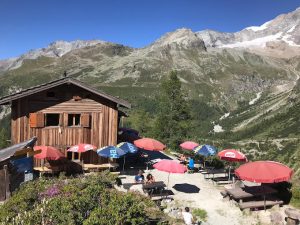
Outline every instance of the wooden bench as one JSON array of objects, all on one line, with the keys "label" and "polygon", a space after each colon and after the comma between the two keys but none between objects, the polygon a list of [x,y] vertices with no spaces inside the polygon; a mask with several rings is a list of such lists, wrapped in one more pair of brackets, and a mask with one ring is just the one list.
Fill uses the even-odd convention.
[{"label": "wooden bench", "polygon": [[233,183],[233,181],[228,178],[230,177],[226,176],[224,177],[217,177],[210,179],[214,182],[213,183],[218,185],[227,184]]},{"label": "wooden bench", "polygon": [[204,176],[205,179],[210,179],[215,178],[215,175],[221,175],[229,173],[226,171],[228,170],[222,169],[211,169],[207,170],[203,171],[205,172],[201,172]]},{"label": "wooden bench", "polygon": [[249,208],[249,209],[258,208],[262,208],[266,206],[282,205],[283,203],[283,201],[279,199],[272,199],[274,200],[269,200],[263,201],[265,200],[254,201],[242,202],[238,203],[239,207],[241,210]]},{"label": "wooden bench", "polygon": [[256,197],[261,196],[265,196],[277,193],[277,190],[274,189],[268,186],[254,186],[252,187],[239,188],[225,189],[225,190],[232,200],[233,199],[234,199],[238,201],[243,201],[243,199]]},{"label": "wooden bench", "polygon": [[144,183],[124,183],[122,184],[124,189],[129,190],[131,186],[136,185],[140,185]]},{"label": "wooden bench", "polygon": [[97,170],[95,171],[102,170],[110,169],[115,170],[118,166],[119,168],[119,164],[117,163],[106,163],[104,164],[83,164],[83,169],[86,170]]},{"label": "wooden bench", "polygon": [[59,167],[49,167],[51,168],[45,167],[34,167],[33,170],[38,171],[40,174],[40,176],[44,174],[52,174],[52,175],[60,172],[61,170],[60,171]]}]

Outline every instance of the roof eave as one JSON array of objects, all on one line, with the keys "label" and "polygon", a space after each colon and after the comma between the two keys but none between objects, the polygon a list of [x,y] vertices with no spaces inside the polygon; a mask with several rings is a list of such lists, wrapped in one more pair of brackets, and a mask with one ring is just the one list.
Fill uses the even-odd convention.
[{"label": "roof eave", "polygon": [[17,93],[12,94],[7,96],[5,96],[1,99],[0,100],[0,105],[6,105],[11,103],[11,102],[20,98],[30,96],[30,95],[38,93],[60,85],[69,83],[80,87],[97,95],[105,98],[119,105],[130,109],[131,108],[131,104],[125,100],[119,99],[115,97],[105,93],[97,90],[92,87],[87,87],[86,84],[72,78],[68,77],[69,78],[64,78],[37,86],[26,89]]}]

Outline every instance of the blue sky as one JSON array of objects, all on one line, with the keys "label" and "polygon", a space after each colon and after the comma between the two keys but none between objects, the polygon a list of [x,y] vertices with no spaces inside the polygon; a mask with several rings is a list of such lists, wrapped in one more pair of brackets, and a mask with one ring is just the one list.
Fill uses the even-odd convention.
[{"label": "blue sky", "polygon": [[44,47],[56,40],[65,40],[69,41],[79,39],[85,40],[98,39],[119,43],[135,47],[142,47],[151,43],[165,33],[179,28],[186,27],[196,31],[211,29],[227,32],[234,32],[253,25],[260,25],[282,13],[286,13],[294,10],[300,6],[300,0],[217,0],[213,1],[203,0],[115,0],[0,0],[0,59],[17,56],[31,49]]}]

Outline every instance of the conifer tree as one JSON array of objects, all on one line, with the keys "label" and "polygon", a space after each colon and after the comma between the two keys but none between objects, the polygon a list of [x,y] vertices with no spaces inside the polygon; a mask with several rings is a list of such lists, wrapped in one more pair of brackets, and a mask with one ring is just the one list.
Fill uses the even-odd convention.
[{"label": "conifer tree", "polygon": [[187,97],[182,88],[181,83],[177,75],[177,71],[172,71],[169,76],[166,80],[162,81],[159,96],[159,108],[157,117],[154,129],[156,137],[173,149],[178,147],[181,141],[186,137],[190,122],[190,108],[187,99]]}]

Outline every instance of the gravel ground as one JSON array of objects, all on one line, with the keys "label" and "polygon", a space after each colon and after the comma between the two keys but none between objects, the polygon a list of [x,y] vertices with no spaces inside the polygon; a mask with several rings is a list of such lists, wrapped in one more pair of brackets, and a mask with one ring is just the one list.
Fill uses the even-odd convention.
[{"label": "gravel ground", "polygon": [[[285,217],[283,212],[285,207],[268,209],[266,212],[263,210],[249,212],[240,210],[235,204],[234,201],[228,201],[221,196],[220,191],[224,189],[224,187],[214,185],[210,180],[205,180],[203,175],[200,173],[189,174],[185,173],[186,174],[170,174],[168,188],[173,191],[174,195],[172,195],[174,201],[170,202],[170,207],[174,207],[174,203],[178,209],[183,208],[187,206],[193,208],[199,208],[204,209],[207,213],[208,217],[206,222],[201,224],[214,225],[240,225],[273,224],[271,221],[271,214],[281,215],[282,219]],[[156,169],[148,171],[154,176],[157,181],[164,181],[167,185],[169,173],[154,170]],[[121,175],[123,183],[130,183],[134,182],[134,175]],[[145,171],[145,177],[147,174]]]}]

